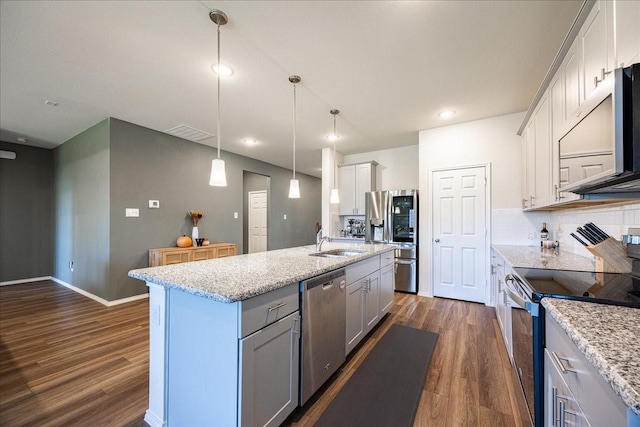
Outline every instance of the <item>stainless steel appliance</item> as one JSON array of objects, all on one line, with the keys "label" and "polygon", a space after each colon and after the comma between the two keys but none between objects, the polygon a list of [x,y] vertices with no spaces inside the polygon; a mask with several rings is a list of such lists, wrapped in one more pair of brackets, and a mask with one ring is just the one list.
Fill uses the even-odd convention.
[{"label": "stainless steel appliance", "polygon": [[366,193],[365,204],[365,239],[367,243],[381,243],[394,244],[398,247],[395,252],[395,291],[417,293],[418,289],[418,190],[391,190]]},{"label": "stainless steel appliance", "polygon": [[513,274],[508,274],[505,278],[508,293],[512,300],[512,327],[514,364],[531,419],[535,426],[544,426],[544,338],[545,322],[544,307],[539,303],[543,297],[553,297],[580,300],[615,305],[621,305],[640,308],[640,279],[630,274],[600,273],[577,271],[513,268]]},{"label": "stainless steel appliance", "polygon": [[304,404],[326,381],[341,365],[345,360],[346,296],[346,286],[345,269],[340,269],[304,281],[300,284],[302,328],[301,340],[302,344],[301,359],[300,396],[300,405]]},{"label": "stainless steel appliance", "polygon": [[391,241],[390,224],[390,216],[389,195],[389,191],[375,191],[365,193],[365,241],[368,243],[387,243]]},{"label": "stainless steel appliance", "polygon": [[627,67],[614,70],[613,75],[606,78],[603,75],[598,87],[580,108],[580,114],[568,119],[560,131],[563,136],[559,139],[560,161],[560,190],[583,194],[606,193],[640,193],[640,63]]}]

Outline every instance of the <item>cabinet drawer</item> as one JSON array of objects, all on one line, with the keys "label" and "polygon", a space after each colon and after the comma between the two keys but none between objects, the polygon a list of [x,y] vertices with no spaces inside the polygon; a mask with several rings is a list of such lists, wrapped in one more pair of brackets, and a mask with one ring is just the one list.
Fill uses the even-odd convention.
[{"label": "cabinet drawer", "polygon": [[[364,260],[346,267],[346,280],[348,285],[380,269],[380,257],[379,255]],[[389,252],[392,254],[394,252]]]},{"label": "cabinet drawer", "polygon": [[214,248],[201,248],[203,249],[199,249],[193,250],[192,255],[192,261],[197,261],[211,259],[216,258],[216,249]]},{"label": "cabinet drawer", "polygon": [[394,262],[394,251],[389,251],[380,255],[380,268],[382,268],[388,265],[392,265]]},{"label": "cabinet drawer", "polygon": [[188,262],[189,260],[190,250],[184,251],[178,251],[164,252],[162,255],[162,265],[168,265],[172,264]]},{"label": "cabinet drawer", "polygon": [[236,247],[234,246],[228,246],[224,247],[221,247],[217,248],[217,258],[232,256],[236,255]]},{"label": "cabinet drawer", "polygon": [[239,326],[239,336],[244,337],[290,314],[299,309],[299,283],[295,283],[241,302],[241,312]]},{"label": "cabinet drawer", "polygon": [[551,316],[546,314],[546,348],[553,363],[557,368],[565,382],[575,397],[583,411],[585,416],[591,425],[599,425],[622,426],[626,425],[626,407],[621,399],[591,363],[586,358],[565,332]]},{"label": "cabinet drawer", "polygon": [[563,380],[562,375],[553,361],[548,350],[545,350],[545,426],[550,427],[563,427],[567,425],[574,426],[583,426],[590,427],[581,409],[571,391]]}]

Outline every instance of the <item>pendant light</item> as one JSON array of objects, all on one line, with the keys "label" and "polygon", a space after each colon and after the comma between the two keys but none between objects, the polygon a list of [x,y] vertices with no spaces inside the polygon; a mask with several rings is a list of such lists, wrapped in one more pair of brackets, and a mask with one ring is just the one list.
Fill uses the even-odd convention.
[{"label": "pendant light", "polygon": [[336,116],[341,112],[337,109],[333,109],[329,111],[333,116],[333,133],[329,139],[333,141],[333,173],[334,177],[333,182],[333,187],[330,193],[330,204],[336,204],[340,203],[339,192],[337,187],[336,170],[337,169],[336,162],[336,142],[338,138],[336,127]]},{"label": "pendant light", "polygon": [[299,183],[295,176],[295,161],[296,139],[296,84],[301,81],[301,77],[296,75],[289,76],[289,80],[293,85],[293,177],[290,181],[289,198],[300,198],[300,194]]},{"label": "pendant light", "polygon": [[[216,135],[217,141],[217,158],[212,161],[210,180],[209,185],[214,186],[227,186],[225,166],[224,160],[220,159],[221,124],[220,119],[220,73],[216,73],[217,79],[217,131]],[[228,21],[227,15],[222,11],[214,9],[209,12],[209,17],[217,26],[217,63],[220,64],[220,26],[225,25]]]}]

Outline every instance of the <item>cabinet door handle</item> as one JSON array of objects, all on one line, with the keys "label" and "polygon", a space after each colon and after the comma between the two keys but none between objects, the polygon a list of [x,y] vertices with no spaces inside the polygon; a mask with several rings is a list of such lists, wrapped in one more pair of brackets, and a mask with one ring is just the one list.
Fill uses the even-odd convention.
[{"label": "cabinet door handle", "polygon": [[611,73],[611,71],[606,71],[605,68],[603,68],[601,69],[600,80],[597,75],[594,78],[594,86],[597,87],[600,82],[604,81],[604,80],[606,76],[607,75]]},{"label": "cabinet door handle", "polygon": [[530,196],[530,207],[534,207],[535,206],[533,200],[534,202],[535,197],[534,196]]},{"label": "cabinet door handle", "polygon": [[288,302],[283,302],[268,308],[268,311],[269,313],[273,311],[277,310],[282,307],[288,304],[286,303]]},{"label": "cabinet door handle", "polygon": [[566,405],[564,401],[560,401],[559,403],[560,409],[560,415],[559,419],[560,423],[559,427],[564,427],[565,425],[565,416],[564,416],[566,408]]},{"label": "cabinet door handle", "polygon": [[297,317],[293,319],[294,321],[292,328],[292,334],[297,335],[299,335],[299,332],[296,327],[299,319],[299,317]]},{"label": "cabinet door handle", "polygon": [[551,354],[552,358],[556,364],[563,374],[567,374],[568,372],[572,372],[578,374],[576,370],[565,367],[562,361],[563,360],[568,360],[567,358],[559,357],[556,352],[552,351],[551,350]]}]

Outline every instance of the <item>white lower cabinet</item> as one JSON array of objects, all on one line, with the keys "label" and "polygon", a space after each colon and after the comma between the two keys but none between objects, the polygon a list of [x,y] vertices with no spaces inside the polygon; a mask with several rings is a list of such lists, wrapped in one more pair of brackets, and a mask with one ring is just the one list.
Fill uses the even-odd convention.
[{"label": "white lower cabinet", "polygon": [[390,309],[393,305],[394,299],[394,289],[393,250],[378,256],[369,258],[354,264],[347,266],[346,271],[347,284],[346,307],[346,335],[345,340],[347,356]]},{"label": "white lower cabinet", "polygon": [[240,426],[279,426],[298,405],[299,340],[300,316],[297,312],[241,340],[240,347],[241,370],[240,403]]},{"label": "white lower cabinet", "polygon": [[380,274],[378,270],[365,278],[364,300],[365,300],[365,320],[366,334],[378,323],[380,316]]},{"label": "white lower cabinet", "polygon": [[544,377],[545,385],[545,426],[553,427],[576,426],[589,426],[582,411],[577,403],[575,398],[562,378],[562,374],[558,369],[551,357],[548,350],[545,349],[545,373]]},{"label": "white lower cabinet", "polygon": [[636,415],[632,415],[624,403],[593,365],[584,355],[555,320],[547,313],[545,317],[545,425],[557,427],[572,426],[594,426],[621,427],[637,425],[638,419]]},{"label": "white lower cabinet", "polygon": [[365,335],[364,306],[364,291],[365,284],[364,280],[359,280],[347,286],[346,319],[346,355],[350,353]]}]

